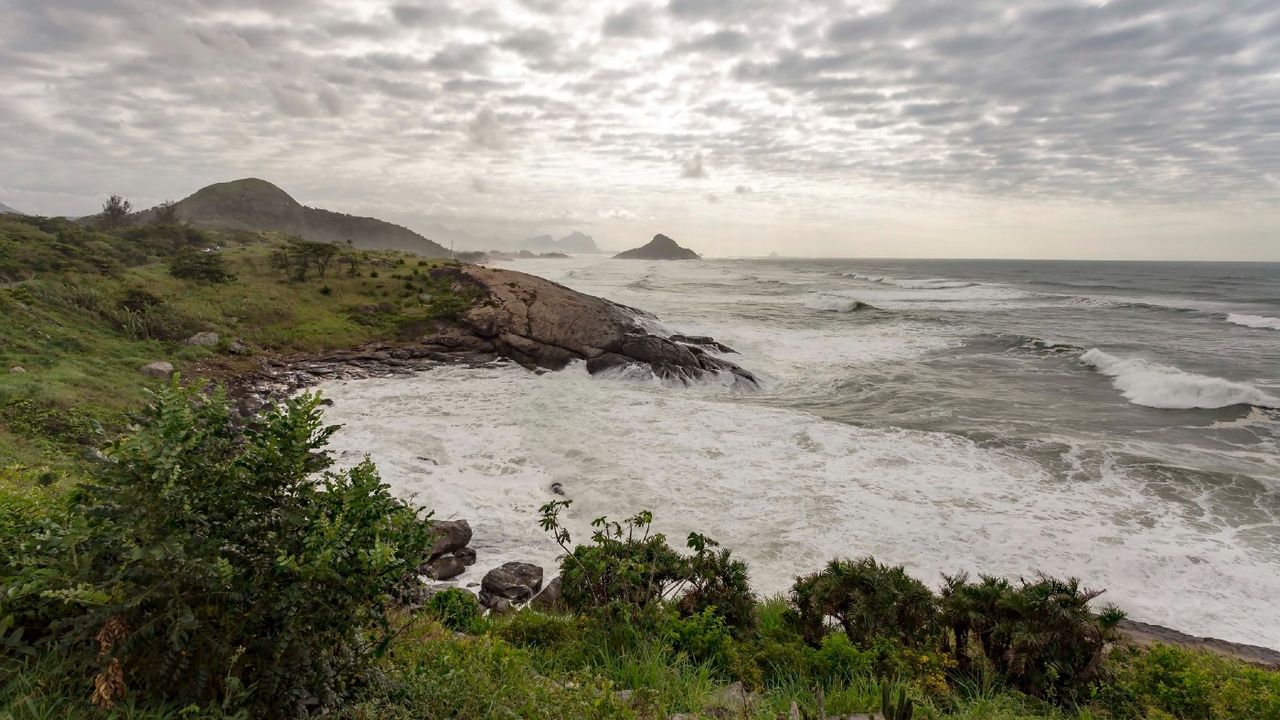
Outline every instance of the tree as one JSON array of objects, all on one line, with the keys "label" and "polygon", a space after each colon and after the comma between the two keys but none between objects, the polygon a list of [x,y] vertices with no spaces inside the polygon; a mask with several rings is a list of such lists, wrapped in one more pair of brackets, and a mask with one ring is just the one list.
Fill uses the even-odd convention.
[{"label": "tree", "polygon": [[226,283],[236,278],[230,273],[222,256],[215,252],[201,252],[191,249],[184,249],[178,253],[170,260],[169,269],[170,275],[177,278],[209,283]]},{"label": "tree", "polygon": [[177,210],[175,201],[167,200],[156,207],[155,212],[155,218],[154,223],[163,225],[172,224],[177,223]]},{"label": "tree", "polygon": [[117,227],[121,225],[132,211],[132,205],[128,200],[117,194],[112,194],[102,207],[103,222],[106,227]]}]

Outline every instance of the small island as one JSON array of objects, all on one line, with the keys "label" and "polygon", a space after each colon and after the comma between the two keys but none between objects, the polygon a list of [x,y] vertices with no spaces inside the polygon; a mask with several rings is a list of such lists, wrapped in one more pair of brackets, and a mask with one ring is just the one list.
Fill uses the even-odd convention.
[{"label": "small island", "polygon": [[701,259],[697,253],[690,249],[679,246],[672,238],[662,234],[658,234],[646,245],[616,254],[613,259],[675,260]]}]

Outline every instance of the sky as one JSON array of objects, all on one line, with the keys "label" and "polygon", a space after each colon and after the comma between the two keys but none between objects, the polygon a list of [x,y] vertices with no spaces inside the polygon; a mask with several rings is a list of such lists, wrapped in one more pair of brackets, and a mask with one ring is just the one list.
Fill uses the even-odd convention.
[{"label": "sky", "polygon": [[1280,260],[1280,4],[1273,0],[952,0],[163,0],[0,0],[0,201],[32,214],[93,213],[109,193],[123,193],[139,208],[185,196],[209,183],[253,176],[274,182],[305,204],[397,221],[438,240],[484,248],[543,233],[587,232],[605,249],[637,246],[659,232],[708,255]]}]

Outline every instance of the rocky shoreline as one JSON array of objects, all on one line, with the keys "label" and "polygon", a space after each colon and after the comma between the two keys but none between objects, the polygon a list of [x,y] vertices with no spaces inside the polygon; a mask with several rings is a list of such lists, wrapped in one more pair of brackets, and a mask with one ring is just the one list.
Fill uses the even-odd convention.
[{"label": "rocky shoreline", "polygon": [[[206,366],[196,371],[224,380],[242,416],[252,416],[272,401],[326,381],[407,375],[447,364],[481,368],[515,363],[534,371],[559,370],[576,360],[584,361],[590,374],[640,368],[668,380],[685,383],[713,374],[724,374],[737,386],[756,388],[755,376],[721,356],[735,351],[709,337],[657,334],[645,328],[657,320],[646,312],[587,295],[538,277],[504,269],[460,265],[434,271],[452,283],[455,290],[477,295],[477,302],[454,321],[438,323],[433,333],[411,342],[382,343],[305,355],[263,357],[255,367],[221,368]],[[479,601],[492,612],[506,612],[525,603],[544,610],[558,603],[559,577],[543,586],[543,568],[526,563],[507,563],[488,571],[480,584]],[[1268,648],[1189,635],[1163,626],[1127,620],[1118,628],[1128,641],[1138,645],[1161,643],[1208,651],[1266,668],[1280,669],[1280,652]],[[473,533],[466,520],[438,521],[441,538],[419,572],[436,583],[432,589],[454,586],[448,582],[478,560],[469,545]]]}]

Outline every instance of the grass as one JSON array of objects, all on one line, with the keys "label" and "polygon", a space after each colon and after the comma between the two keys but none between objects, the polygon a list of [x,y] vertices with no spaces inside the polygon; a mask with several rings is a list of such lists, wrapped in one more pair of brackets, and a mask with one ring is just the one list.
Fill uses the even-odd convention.
[{"label": "grass", "polygon": [[[433,319],[451,314],[470,301],[431,281],[426,273],[439,263],[403,253],[352,250],[355,266],[335,260],[321,279],[313,269],[305,281],[291,282],[272,263],[272,256],[288,239],[273,233],[218,233],[178,229],[184,238],[173,240],[136,229],[120,235],[89,231],[64,221],[0,221],[0,249],[5,251],[0,288],[0,464],[52,469],[66,474],[82,467],[94,449],[126,424],[125,412],[143,399],[146,389],[158,382],[139,373],[140,366],[163,359],[180,371],[215,364],[233,369],[255,361],[226,353],[230,341],[246,343],[256,353],[304,353],[358,346],[366,342],[406,340],[424,334]],[[175,243],[189,244],[188,232],[202,245],[217,247],[234,279],[226,283],[203,283],[171,277],[167,267]],[[213,348],[187,346],[181,341],[202,330],[216,332],[222,340]],[[8,372],[17,365],[27,372]]]}]

